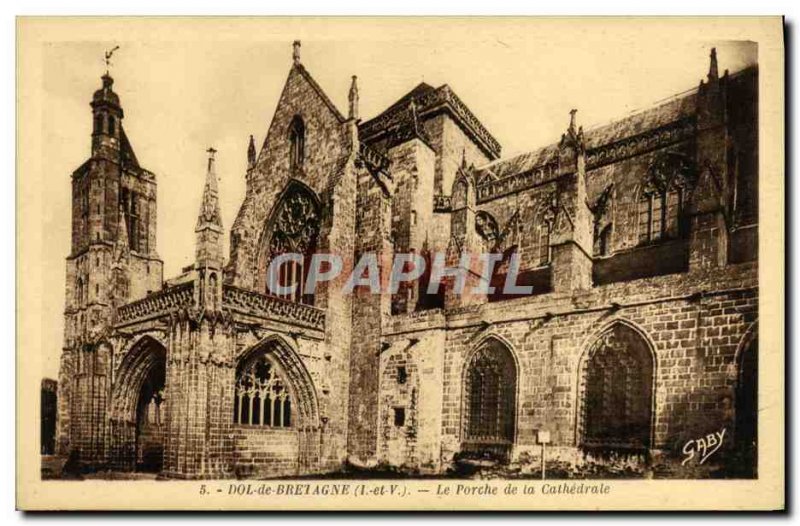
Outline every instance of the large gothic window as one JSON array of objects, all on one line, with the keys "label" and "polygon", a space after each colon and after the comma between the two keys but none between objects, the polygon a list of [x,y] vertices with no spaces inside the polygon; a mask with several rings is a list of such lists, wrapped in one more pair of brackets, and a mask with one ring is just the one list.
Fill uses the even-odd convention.
[{"label": "large gothic window", "polygon": [[277,282],[282,287],[295,287],[292,293],[279,295],[271,290],[268,275],[266,281],[268,294],[276,295],[291,301],[313,304],[314,300],[313,295],[305,293],[306,280],[310,264],[310,260],[316,248],[320,225],[320,213],[318,201],[311,191],[296,183],[289,188],[280,202],[273,216],[267,251],[268,251],[267,266],[263,272],[269,272],[269,263],[282,254],[300,254],[303,260],[284,261],[277,270]]},{"label": "large gothic window", "polygon": [[647,177],[642,189],[638,206],[638,233],[639,243],[643,244],[682,237],[685,232],[683,222],[687,184],[692,173],[688,160],[676,153],[667,153],[657,156],[649,167]]},{"label": "large gothic window", "polygon": [[235,390],[233,422],[237,424],[287,428],[293,426],[292,411],[292,398],[285,381],[274,363],[267,354],[261,354],[255,358],[244,363],[237,371]]},{"label": "large gothic window", "polygon": [[466,365],[465,376],[463,418],[464,450],[480,450],[485,448],[491,451],[501,451],[513,444],[515,432],[515,405],[517,375],[514,360],[509,350],[498,342],[492,341],[477,350],[470,358]]},{"label": "large gothic window", "polygon": [[624,324],[616,324],[602,334],[588,351],[588,355],[583,362],[581,374],[581,415],[580,438],[582,446],[630,449],[649,448],[650,440],[653,376],[653,360],[648,344],[636,331]]},{"label": "large gothic window", "polygon": [[302,118],[299,116],[295,116],[291,123],[289,132],[290,150],[290,168],[293,171],[302,167],[304,161],[305,149],[305,127]]}]

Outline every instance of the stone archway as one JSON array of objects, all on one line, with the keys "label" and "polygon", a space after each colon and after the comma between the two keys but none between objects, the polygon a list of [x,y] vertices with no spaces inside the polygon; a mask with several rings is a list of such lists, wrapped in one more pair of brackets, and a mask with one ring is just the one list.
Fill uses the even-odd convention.
[{"label": "stone archway", "polygon": [[653,385],[655,362],[652,347],[644,336],[634,327],[624,322],[615,322],[600,333],[590,346],[580,364],[579,377],[578,443],[582,448],[633,451],[647,451],[651,445],[653,405]]},{"label": "stone archway", "polygon": [[111,419],[111,462],[113,467],[129,471],[135,470],[157,472],[161,470],[163,463],[164,440],[166,425],[166,403],[164,390],[166,373],[166,348],[152,337],[146,336],[136,342],[128,352],[118,368],[112,396]]},{"label": "stone archway", "polygon": [[515,440],[516,426],[517,364],[508,346],[496,338],[487,338],[474,350],[465,363],[463,375],[462,432],[461,451],[467,454],[508,460]]}]

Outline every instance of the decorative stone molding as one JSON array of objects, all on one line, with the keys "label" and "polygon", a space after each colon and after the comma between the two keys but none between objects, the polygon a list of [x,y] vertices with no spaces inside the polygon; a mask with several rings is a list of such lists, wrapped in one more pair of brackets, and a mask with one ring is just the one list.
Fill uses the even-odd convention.
[{"label": "decorative stone molding", "polygon": [[646,132],[588,150],[586,156],[586,165],[589,170],[613,163],[679,142],[692,138],[696,130],[694,117],[688,117]]},{"label": "decorative stone molding", "polygon": [[315,307],[270,296],[232,286],[226,285],[223,288],[223,308],[238,313],[251,315],[262,318],[290,323],[318,330],[325,330],[325,314],[323,310]]},{"label": "decorative stone molding", "polygon": [[168,315],[168,314],[193,305],[193,283],[189,282],[165,289],[150,295],[140,300],[121,306],[117,312],[116,326],[118,327]]},{"label": "decorative stone molding", "polygon": [[434,213],[447,213],[451,211],[451,196],[442,194],[434,195],[433,209]]},{"label": "decorative stone molding", "polygon": [[[669,124],[660,128],[587,150],[586,155],[586,161],[587,169],[592,169],[611,164],[683,141],[690,139],[695,135],[695,118],[690,117]],[[511,194],[526,190],[551,180],[557,176],[558,168],[558,162],[550,162],[530,169],[524,172],[489,181],[483,182],[477,187],[477,200],[479,204]]]},{"label": "decorative stone molding", "polygon": [[528,189],[548,181],[556,176],[558,168],[558,162],[552,162],[531,169],[522,173],[516,174],[482,184],[477,187],[477,202],[482,203],[511,194]]}]

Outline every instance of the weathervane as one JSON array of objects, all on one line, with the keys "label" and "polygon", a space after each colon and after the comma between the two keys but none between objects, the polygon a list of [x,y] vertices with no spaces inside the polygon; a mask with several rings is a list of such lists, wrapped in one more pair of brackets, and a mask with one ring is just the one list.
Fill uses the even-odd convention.
[{"label": "weathervane", "polygon": [[112,49],[105,52],[106,76],[107,75],[108,75],[111,64],[111,60],[112,56],[116,50],[117,50],[121,47],[118,45],[113,48]]}]

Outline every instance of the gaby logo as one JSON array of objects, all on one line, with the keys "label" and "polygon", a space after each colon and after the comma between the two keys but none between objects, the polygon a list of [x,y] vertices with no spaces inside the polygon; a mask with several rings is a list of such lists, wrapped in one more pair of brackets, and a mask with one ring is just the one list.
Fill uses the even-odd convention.
[{"label": "gaby logo", "polygon": [[[393,294],[398,292],[402,282],[416,282],[424,276],[427,280],[427,294],[436,294],[444,279],[452,279],[454,294],[494,294],[500,287],[492,284],[495,271],[501,264],[506,266],[502,289],[502,294],[523,296],[533,294],[532,285],[517,285],[520,269],[519,255],[515,253],[505,256],[499,253],[461,254],[456,266],[446,266],[446,253],[438,252],[433,254],[430,266],[425,258],[415,253],[396,254],[391,258],[381,258],[375,253],[363,253],[342,283],[344,293],[351,294],[358,287],[365,288],[374,294],[385,292]],[[293,297],[300,292],[304,294],[314,294],[321,283],[336,281],[343,275],[344,263],[343,258],[336,254],[316,253],[309,257],[299,253],[282,253],[272,258],[267,271],[267,287],[269,292],[280,297]],[[467,289],[466,284],[470,276],[476,278],[477,285]]]},{"label": "gaby logo", "polygon": [[687,457],[682,461],[682,465],[685,465],[694,458],[698,458],[698,463],[702,464],[714,453],[722,446],[727,428],[723,428],[721,431],[712,433],[698,439],[689,440],[684,446],[682,451]]}]

